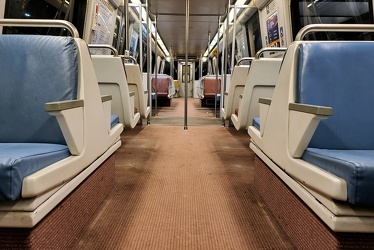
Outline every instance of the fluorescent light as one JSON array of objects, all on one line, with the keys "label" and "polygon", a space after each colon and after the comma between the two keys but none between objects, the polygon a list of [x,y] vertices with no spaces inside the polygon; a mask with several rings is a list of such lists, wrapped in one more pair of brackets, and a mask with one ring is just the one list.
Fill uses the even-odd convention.
[{"label": "fluorescent light", "polygon": [[[219,40],[218,35],[218,33],[217,33],[211,42],[204,54],[204,58],[208,56],[210,51],[214,48]],[[231,9],[228,16],[229,18],[229,25],[232,25],[235,15],[237,15],[239,12],[241,8],[239,7],[236,8],[236,12],[234,15],[235,8],[231,8]],[[225,19],[219,30],[220,37],[221,36],[222,36],[225,31],[226,25],[227,20]],[[245,5],[247,1],[248,0],[237,0],[234,5]]]},{"label": "fluorescent light", "polygon": [[[157,42],[164,53],[166,57],[169,57],[170,55],[159,34],[157,32]],[[151,33],[155,38],[156,36],[156,30],[154,25],[151,19],[149,18],[148,17],[149,25],[149,29]],[[141,16],[142,22],[146,24],[147,16],[148,16],[145,8],[143,7],[141,7],[142,17]],[[141,3],[139,0],[131,0],[132,3],[139,6],[140,7],[134,7],[138,13],[139,15]]]}]

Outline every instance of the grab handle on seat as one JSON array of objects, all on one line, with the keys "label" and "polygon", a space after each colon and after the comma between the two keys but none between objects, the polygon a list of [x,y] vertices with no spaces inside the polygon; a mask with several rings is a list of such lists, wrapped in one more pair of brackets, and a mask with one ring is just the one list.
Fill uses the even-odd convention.
[{"label": "grab handle on seat", "polygon": [[91,49],[108,49],[112,51],[114,56],[118,56],[118,51],[113,46],[105,44],[88,44],[88,48]]},{"label": "grab handle on seat", "polygon": [[256,53],[255,58],[255,59],[259,59],[261,55],[265,52],[284,52],[288,49],[284,47],[266,47],[261,49]]},{"label": "grab handle on seat", "polygon": [[126,60],[131,60],[135,63],[133,64],[137,64],[137,62],[135,58],[131,56],[125,55],[121,57]]},{"label": "grab handle on seat", "polygon": [[73,24],[67,21],[63,20],[57,20],[35,19],[0,19],[0,26],[4,26],[23,27],[46,27],[51,28],[49,27],[58,28],[65,28],[71,33],[74,38],[79,38],[79,34],[77,29],[76,28]]},{"label": "grab handle on seat", "polygon": [[312,24],[304,27],[299,31],[295,39],[295,41],[299,41],[303,40],[305,36],[309,33],[314,32],[374,32],[374,25],[370,24]]},{"label": "grab handle on seat", "polygon": [[253,59],[253,57],[243,57],[245,58],[241,58],[237,63],[237,66],[239,66],[242,62],[247,61],[251,63]]}]

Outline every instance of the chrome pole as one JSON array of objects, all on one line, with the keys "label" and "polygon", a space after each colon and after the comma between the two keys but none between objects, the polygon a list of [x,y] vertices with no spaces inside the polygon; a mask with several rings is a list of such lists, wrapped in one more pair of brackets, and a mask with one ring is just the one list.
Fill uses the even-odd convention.
[{"label": "chrome pole", "polygon": [[209,52],[210,46],[211,33],[209,30],[208,35],[208,75],[209,75],[213,72],[209,71],[211,70],[211,62],[209,56],[209,54],[210,50]]},{"label": "chrome pole", "polygon": [[[218,17],[218,24],[217,41],[217,46],[216,63],[215,67],[216,71],[216,93],[217,95],[218,87],[218,78],[219,70],[218,63],[219,53],[220,45],[219,47],[220,35],[220,17]],[[221,88],[220,105],[220,111],[222,106],[223,108],[223,101],[225,89],[222,89],[222,85]],[[217,118],[221,115],[217,116],[217,112],[215,112],[215,117]],[[220,115],[220,112],[219,113]]]},{"label": "chrome pole", "polygon": [[143,26],[142,19],[142,5],[140,5],[139,8],[139,38],[140,36],[139,43],[139,59],[141,78],[142,80],[143,66],[143,45],[142,41],[143,37],[142,26]]},{"label": "chrome pole", "polygon": [[126,0],[124,1],[125,5],[124,7],[125,9],[125,34],[126,32],[125,37],[125,50],[128,51],[129,49],[129,7],[128,0]]},{"label": "chrome pole", "polygon": [[151,111],[147,118],[147,124],[150,124],[150,118],[152,110],[152,98],[151,79],[151,63],[152,57],[151,38],[151,33],[149,25],[149,4],[148,0],[146,0],[146,9],[147,13],[146,18],[147,34],[147,82],[148,96],[148,100]]},{"label": "chrome pole", "polygon": [[157,54],[158,48],[158,40],[157,23],[157,14],[155,17],[155,64],[156,62],[155,69],[155,77],[154,82],[156,91],[155,106],[155,116],[159,115],[158,114],[158,109],[157,111],[158,105],[158,101],[157,103],[158,95],[158,68],[159,70],[158,63],[158,52]]},{"label": "chrome pole", "polygon": [[234,6],[234,18],[233,25],[232,40],[231,63],[231,69],[230,71],[232,76],[233,72],[235,59],[235,49],[236,33],[236,23],[237,19],[236,15],[237,11],[237,6]]},{"label": "chrome pole", "polygon": [[229,20],[230,4],[230,0],[228,2],[228,3],[226,19],[226,23],[225,38],[225,50],[223,64],[224,62],[224,84],[223,89],[226,90],[227,83],[227,79],[228,59],[228,48],[229,30]]},{"label": "chrome pole", "polygon": [[184,122],[184,130],[188,130],[187,119],[187,115],[188,93],[188,77],[187,79],[189,72],[187,72],[188,67],[188,50],[189,30],[189,17],[190,13],[189,6],[189,0],[187,0],[185,1],[186,5],[186,19],[185,42],[185,69],[184,76],[185,82],[184,80],[185,86],[185,103]]}]

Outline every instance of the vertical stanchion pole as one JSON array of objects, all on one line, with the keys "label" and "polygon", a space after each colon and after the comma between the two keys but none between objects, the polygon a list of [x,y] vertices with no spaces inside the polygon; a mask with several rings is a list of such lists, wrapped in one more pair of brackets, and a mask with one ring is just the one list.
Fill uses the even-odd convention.
[{"label": "vertical stanchion pole", "polygon": [[[215,67],[216,71],[216,93],[218,90],[218,78],[219,70],[218,63],[219,53],[220,45],[219,47],[220,39],[220,17],[218,17],[218,25],[217,40],[216,47],[217,45],[216,63]],[[216,111],[215,116],[217,118],[221,117],[220,116],[220,111],[222,106],[223,108],[223,105],[225,89],[222,88],[222,83],[221,85],[221,91],[219,112],[217,113],[219,114],[218,116]]]},{"label": "vertical stanchion pole", "polygon": [[173,83],[172,83],[174,87],[174,94],[173,94],[174,96],[176,92],[175,88],[174,79],[174,64],[173,53],[171,45],[169,48],[170,56],[170,76],[173,80]]},{"label": "vertical stanchion pole", "polygon": [[202,78],[202,74],[203,68],[202,70],[203,64],[203,54],[201,54],[199,61],[199,80],[200,82]]},{"label": "vertical stanchion pole", "polygon": [[187,120],[187,116],[188,92],[188,76],[189,72],[187,72],[188,66],[188,50],[189,30],[189,0],[185,0],[186,6],[186,20],[185,43],[185,70],[184,74],[185,92],[185,103],[184,122],[184,130],[188,130]]},{"label": "vertical stanchion pole", "polygon": [[237,18],[236,16],[237,8],[238,7],[234,6],[234,15],[233,28],[232,37],[233,35],[232,40],[232,48],[231,65],[231,71],[230,69],[231,74],[233,74],[235,54],[235,47],[236,31],[236,24]]},{"label": "vertical stanchion pole", "polygon": [[147,124],[150,124],[150,118],[152,111],[152,98],[151,79],[151,63],[152,59],[151,36],[150,26],[149,17],[149,4],[148,0],[146,0],[146,8],[147,13],[146,18],[147,34],[147,80],[148,96],[148,100],[151,111],[147,118]]},{"label": "vertical stanchion pole", "polygon": [[141,4],[140,3],[139,10],[139,38],[140,36],[139,43],[139,60],[139,64],[141,76],[141,80],[142,79],[143,65],[143,46],[142,41],[143,37],[142,26],[143,28],[142,21],[142,9],[143,9]]},{"label": "vertical stanchion pole", "polygon": [[169,49],[170,55],[170,77],[172,77],[174,81],[174,75],[173,74],[174,70],[173,57],[172,48],[170,45]]},{"label": "vertical stanchion pole", "polygon": [[228,3],[226,19],[225,39],[225,45],[224,62],[224,84],[223,88],[226,89],[227,83],[227,77],[228,59],[228,48],[229,30],[229,22],[230,4],[230,0],[228,2]]},{"label": "vertical stanchion pole", "polygon": [[129,51],[129,8],[128,1],[124,1],[125,3],[125,7],[124,5],[125,11],[125,17],[126,15],[125,20],[125,50]]},{"label": "vertical stanchion pole", "polygon": [[157,38],[158,40],[157,23],[157,14],[155,17],[155,52],[155,64],[156,62],[155,69],[155,87],[156,91],[155,106],[155,116],[159,115],[158,114],[158,109],[157,111],[158,105],[158,101],[157,103],[158,97],[158,68],[159,70],[158,63],[158,43]]},{"label": "vertical stanchion pole", "polygon": [[208,57],[207,55],[208,59],[208,75],[212,74],[211,73],[211,62],[209,56],[209,54],[210,50],[209,52],[210,46],[211,33],[209,30],[208,35]]}]

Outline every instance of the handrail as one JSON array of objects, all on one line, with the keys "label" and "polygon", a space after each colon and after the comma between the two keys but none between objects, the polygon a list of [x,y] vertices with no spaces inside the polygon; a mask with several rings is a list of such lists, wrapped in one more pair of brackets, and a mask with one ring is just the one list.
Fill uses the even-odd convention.
[{"label": "handrail", "polygon": [[265,52],[284,52],[288,49],[284,47],[266,47],[261,49],[256,53],[255,58],[255,59],[259,59],[261,55]]},{"label": "handrail", "polygon": [[127,60],[131,60],[135,63],[133,64],[137,64],[137,62],[135,58],[131,56],[125,55],[121,56],[123,59]]},{"label": "handrail", "polygon": [[374,25],[370,24],[312,24],[304,27],[299,31],[295,39],[295,41],[299,41],[303,40],[306,35],[307,34],[313,32],[374,32]]},{"label": "handrail", "polygon": [[88,48],[91,49],[108,49],[112,51],[114,55],[114,56],[118,56],[118,51],[113,46],[105,44],[88,44]]},{"label": "handrail", "polygon": [[37,19],[0,19],[0,26],[4,26],[23,27],[42,27],[65,28],[69,31],[74,38],[79,38],[79,33],[75,26],[71,23],[67,21],[63,20],[59,20]]},{"label": "handrail", "polygon": [[243,57],[245,58],[241,58],[237,63],[236,66],[239,66],[242,62],[247,61],[251,62],[254,58],[252,57]]}]

